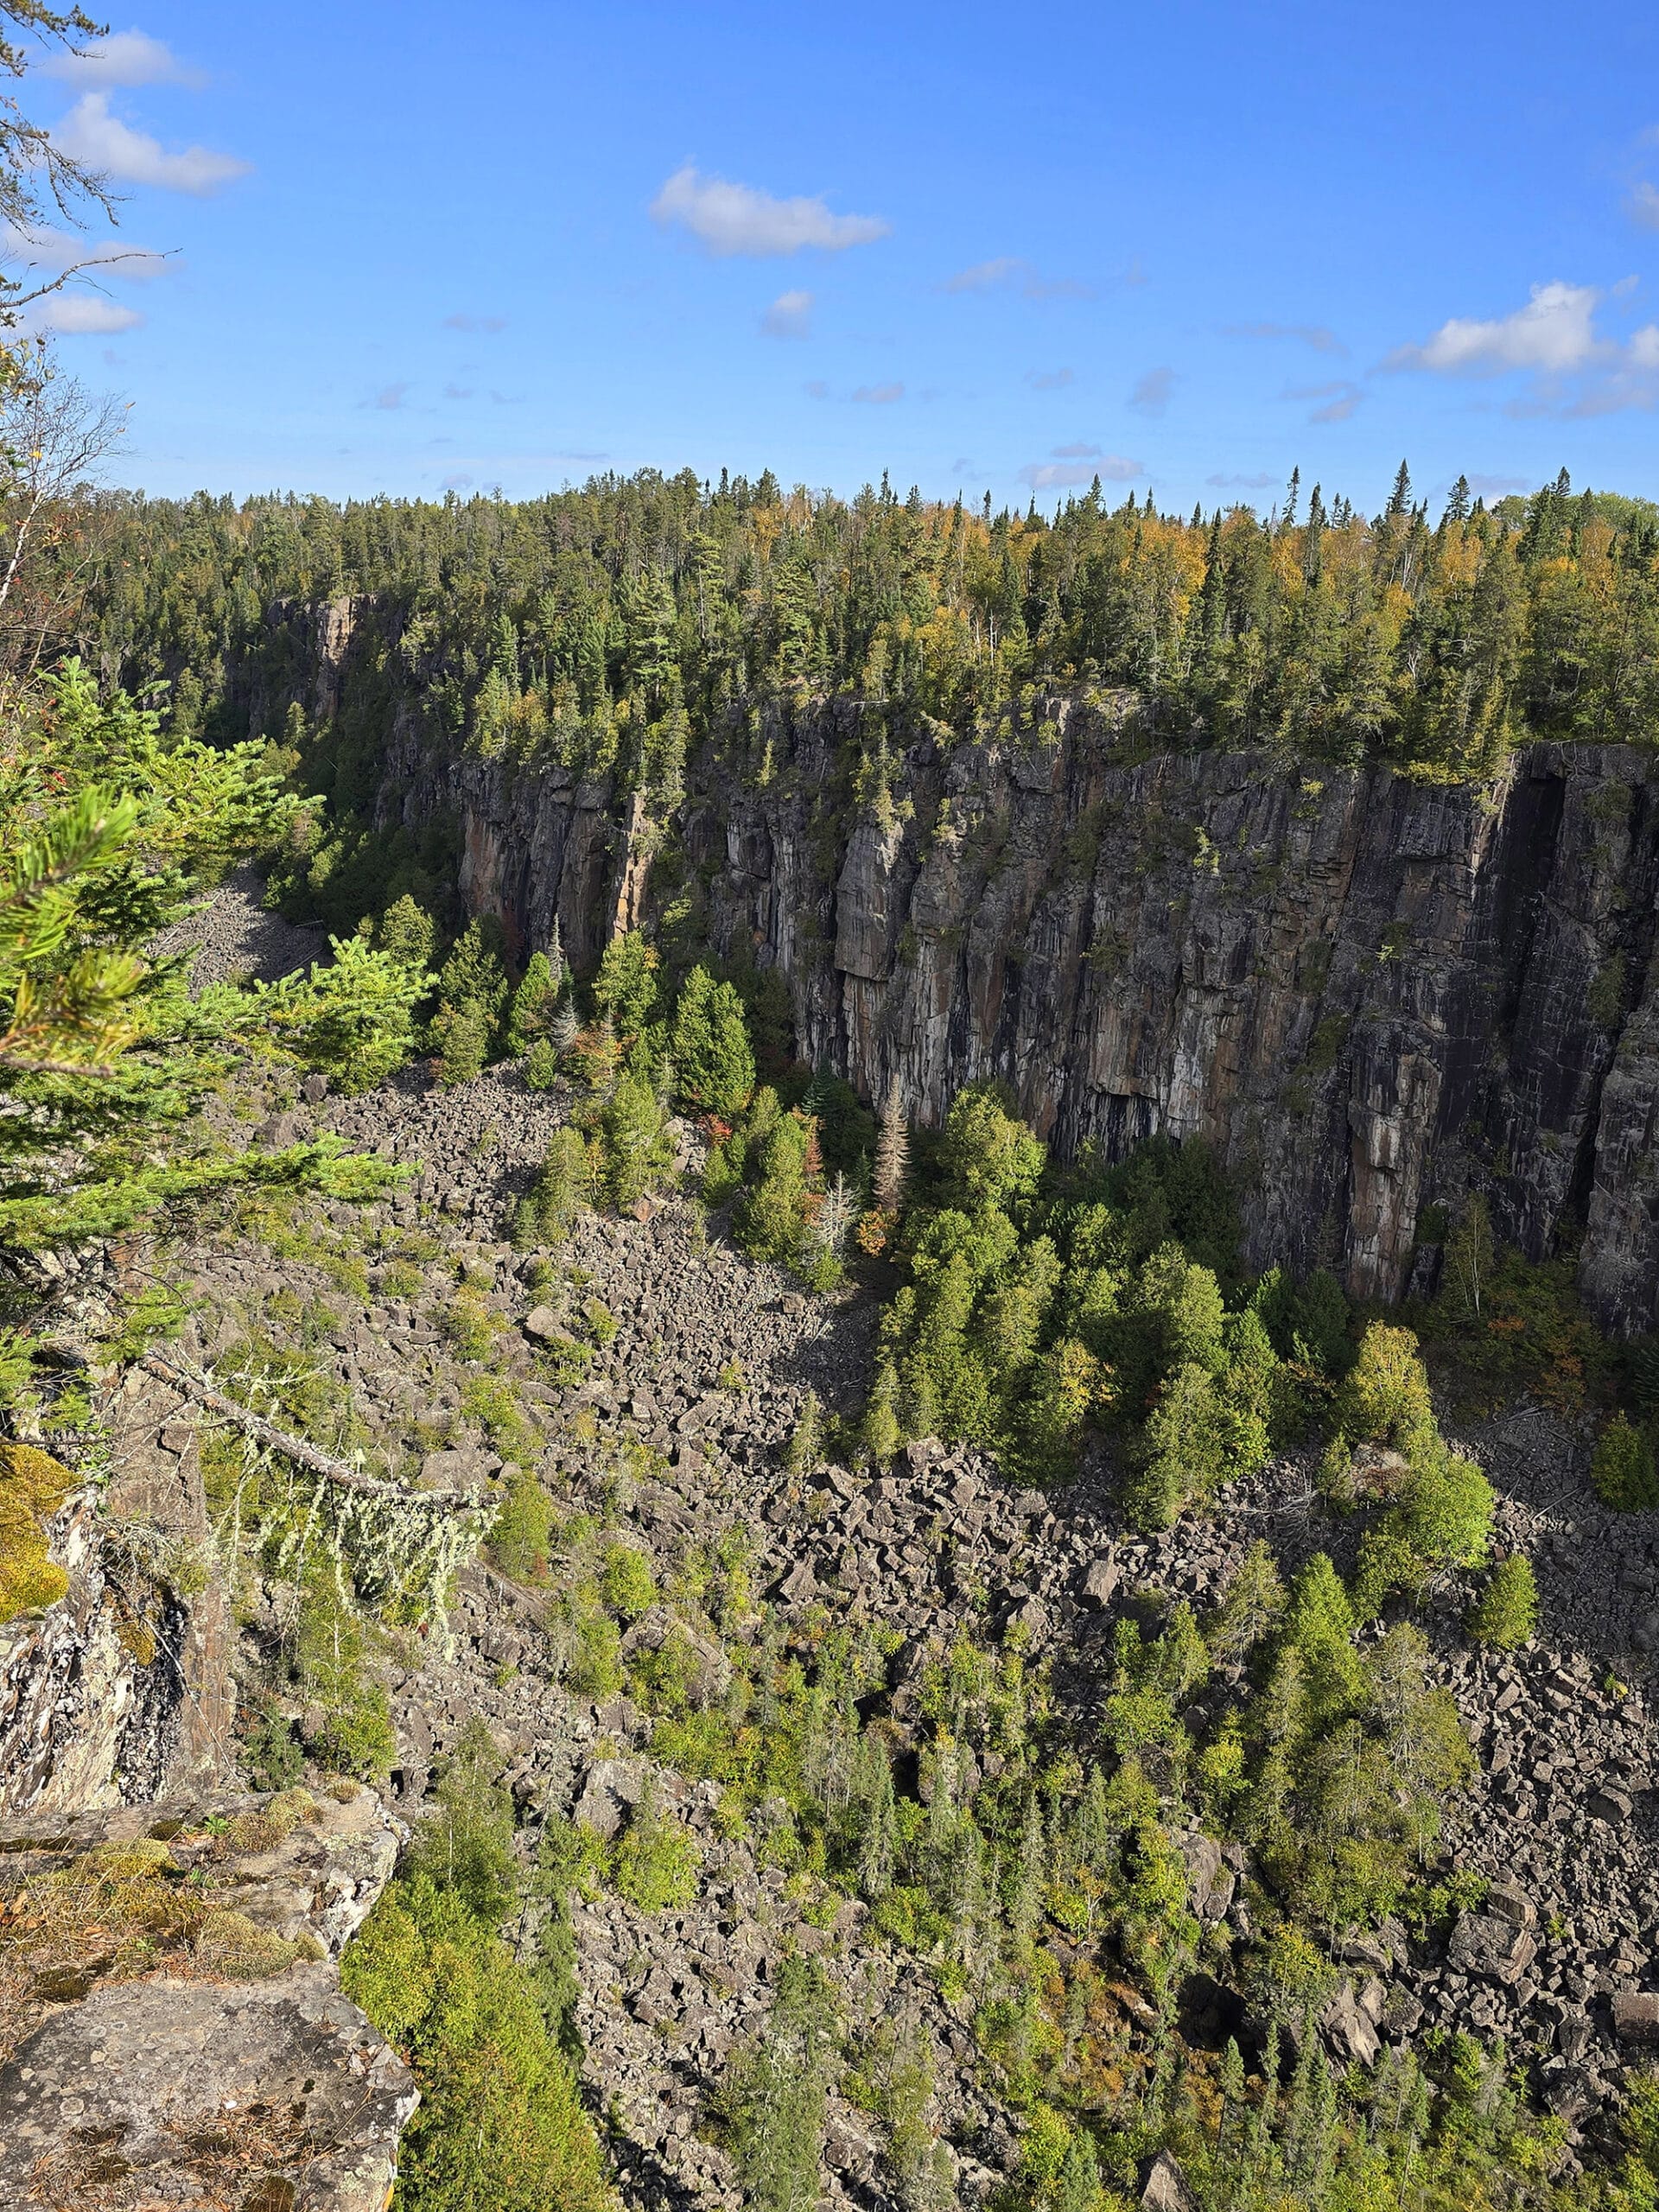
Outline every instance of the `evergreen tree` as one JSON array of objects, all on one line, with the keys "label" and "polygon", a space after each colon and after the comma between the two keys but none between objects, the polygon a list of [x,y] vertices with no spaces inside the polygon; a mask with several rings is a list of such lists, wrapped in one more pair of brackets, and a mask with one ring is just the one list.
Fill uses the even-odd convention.
[{"label": "evergreen tree", "polygon": [[658,954],[639,931],[628,931],[615,936],[605,950],[592,991],[596,1011],[613,1023],[619,1036],[626,1039],[637,1036],[652,1019],[658,995]]},{"label": "evergreen tree", "polygon": [[791,1436],[785,1459],[786,1471],[798,1477],[804,1477],[815,1472],[822,1459],[821,1408],[816,1392],[809,1389],[803,1398],[800,1414]]},{"label": "evergreen tree", "polygon": [[393,961],[410,970],[423,974],[429,968],[435,950],[437,931],[432,918],[407,892],[385,909],[375,928],[375,944]]},{"label": "evergreen tree", "polygon": [[466,997],[457,1004],[444,1004],[433,1022],[433,1037],[438,1049],[437,1072],[440,1084],[446,1088],[454,1087],[477,1077],[487,1063],[495,1029],[487,1003],[476,997]]},{"label": "evergreen tree", "polygon": [[759,2212],[811,2212],[819,2197],[826,2094],[836,2064],[836,2024],[832,1997],[822,1967],[816,1960],[789,1956],[779,1969],[777,1992],[763,2037],[738,2057],[722,2086],[721,2102],[748,2202]]},{"label": "evergreen tree", "polygon": [[548,954],[539,951],[532,953],[511,1002],[507,1025],[508,1051],[516,1057],[528,1053],[535,1043],[546,1036],[559,990],[559,978]]},{"label": "evergreen tree", "polygon": [[730,1119],[743,1110],[753,1091],[756,1071],[741,1000],[731,984],[717,983],[700,964],[692,969],[682,990],[672,1027],[671,1049],[679,1098],[692,1109]]}]

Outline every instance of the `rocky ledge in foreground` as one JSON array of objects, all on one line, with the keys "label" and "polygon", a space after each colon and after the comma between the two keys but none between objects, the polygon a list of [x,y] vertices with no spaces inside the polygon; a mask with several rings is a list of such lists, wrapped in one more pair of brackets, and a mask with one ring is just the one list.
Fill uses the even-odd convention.
[{"label": "rocky ledge in foreground", "polygon": [[0,1822],[0,1921],[10,1935],[0,1980],[0,2202],[67,2212],[199,2212],[234,2203],[241,2212],[384,2212],[395,2176],[397,2143],[418,2098],[408,2068],[339,1988],[338,1955],[378,1897],[394,1865],[400,1834],[373,1793],[342,1783],[338,1795],[219,1796],[68,1816],[48,1815]]}]

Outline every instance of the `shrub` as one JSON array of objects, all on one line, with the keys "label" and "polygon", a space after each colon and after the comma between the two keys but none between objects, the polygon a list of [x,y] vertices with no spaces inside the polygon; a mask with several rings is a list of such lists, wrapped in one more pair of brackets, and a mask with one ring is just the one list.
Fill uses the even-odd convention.
[{"label": "shrub", "polygon": [[467,1362],[487,1363],[493,1357],[497,1339],[504,1325],[500,1316],[484,1297],[470,1288],[463,1288],[438,1313],[439,1325],[459,1357]]},{"label": "shrub", "polygon": [[1659,1504],[1659,1478],[1652,1441],[1646,1429],[1634,1426],[1621,1411],[1608,1422],[1597,1442],[1591,1465],[1591,1480],[1599,1497],[1611,1507],[1622,1511],[1649,1510]]},{"label": "shrub", "polygon": [[1538,1610],[1536,1581],[1529,1562],[1522,1554],[1515,1553],[1496,1566],[1481,1595],[1471,1609],[1466,1624],[1472,1641],[1505,1649],[1520,1649],[1530,1641],[1536,1630]]},{"label": "shrub", "polygon": [[586,1603],[576,1602],[569,1616],[571,1643],[565,1672],[568,1686],[580,1696],[598,1702],[613,1695],[621,1686],[623,1677],[620,1653],[620,1635],[613,1620],[590,1595]]},{"label": "shrub", "polygon": [[510,1480],[505,1501],[490,1532],[486,1547],[492,1561],[502,1572],[518,1581],[540,1583],[547,1579],[549,1542],[554,1519],[552,1505],[540,1483],[531,1475],[522,1471]]},{"label": "shrub", "polygon": [[1416,1556],[1432,1569],[1478,1567],[1486,1558],[1496,1500],[1490,1484],[1476,1463],[1454,1453],[1436,1435],[1419,1440],[1410,1455],[1411,1472],[1401,1517],[1403,1534]]},{"label": "shrub", "polygon": [[422,2100],[399,2146],[398,2203],[404,2212],[612,2212],[613,2203],[590,2125],[582,2109],[573,2070],[544,2018],[536,1980],[461,1894],[423,1869],[390,1885],[341,1961],[341,1986],[381,2031],[410,2054]]},{"label": "shrub", "polygon": [[1306,1935],[1291,1924],[1281,1924],[1262,1939],[1246,1967],[1243,1979],[1247,1993],[1266,2019],[1296,2032],[1310,2010],[1317,2013],[1335,1986],[1336,1974],[1329,1961]]},{"label": "shrub", "polygon": [[612,1872],[618,1892],[640,1910],[652,1912],[690,1904],[696,1896],[700,1853],[683,1827],[662,1810],[654,1777],[649,1777],[613,1853]]},{"label": "shrub", "polygon": [[657,1592],[646,1555],[629,1544],[615,1543],[607,1547],[601,1574],[601,1588],[606,1605],[624,1622],[638,1618],[656,1602]]}]

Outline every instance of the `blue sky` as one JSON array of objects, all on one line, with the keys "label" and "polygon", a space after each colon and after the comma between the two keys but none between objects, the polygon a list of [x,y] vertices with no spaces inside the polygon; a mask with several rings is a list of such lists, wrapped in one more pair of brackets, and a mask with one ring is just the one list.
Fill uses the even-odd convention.
[{"label": "blue sky", "polygon": [[134,403],[114,479],[158,492],[537,493],[600,468],[737,469],[849,492],[887,469],[898,488],[1049,503],[1095,473],[1174,506],[1273,498],[1292,467],[1373,509],[1404,454],[1420,490],[1438,495],[1461,469],[1491,496],[1571,468],[1575,482],[1659,495],[1659,12],[1649,4],[1228,5],[735,4],[442,7],[418,0],[286,0],[280,10],[156,0],[87,66],[30,84],[33,108],[123,192],[120,241],[171,257],[118,266],[102,289],[50,308],[74,374]]}]

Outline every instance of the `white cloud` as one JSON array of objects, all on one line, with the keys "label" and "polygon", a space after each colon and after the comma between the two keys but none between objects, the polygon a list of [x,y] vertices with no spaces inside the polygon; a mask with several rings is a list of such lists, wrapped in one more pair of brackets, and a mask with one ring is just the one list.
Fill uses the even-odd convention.
[{"label": "white cloud", "polygon": [[1280,480],[1269,473],[1243,474],[1234,472],[1211,474],[1206,480],[1208,486],[1219,488],[1237,488],[1262,489]]},{"label": "white cloud", "polygon": [[95,295],[81,293],[59,293],[37,302],[30,311],[31,327],[77,334],[109,334],[141,327],[145,319],[140,311]]},{"label": "white cloud", "polygon": [[1316,351],[1345,358],[1348,350],[1325,326],[1303,324],[1287,325],[1271,321],[1222,326],[1222,335],[1259,340],[1291,339],[1305,344]]},{"label": "white cloud", "polygon": [[197,145],[173,154],[164,150],[158,142],[110,114],[107,92],[87,92],[50,135],[60,151],[95,172],[117,180],[206,197],[250,171],[251,163]]},{"label": "white cloud", "polygon": [[1033,491],[1089,486],[1097,474],[1103,480],[1127,482],[1145,475],[1143,462],[1119,455],[1102,454],[1091,461],[1030,463],[1019,471],[1020,480]]},{"label": "white cloud", "polygon": [[1175,372],[1169,365],[1160,365],[1147,372],[1137,381],[1129,397],[1128,404],[1133,409],[1152,417],[1161,416],[1166,410],[1176,380]]},{"label": "white cloud", "polygon": [[[1605,334],[1596,327],[1596,312],[1606,296],[1594,287],[1555,281],[1533,287],[1528,304],[1503,317],[1484,320],[1453,318],[1422,345],[1400,347],[1382,365],[1387,369],[1480,375],[1521,374],[1529,378],[1529,389],[1508,403],[1506,411],[1517,416],[1595,416],[1632,408],[1650,410],[1659,404],[1659,327],[1649,323],[1623,340]],[[1626,281],[1613,287],[1610,296],[1621,299],[1631,289]]]},{"label": "white cloud", "polygon": [[1530,478],[1476,474],[1466,479],[1470,491],[1483,498],[1502,497],[1512,493],[1525,492],[1534,487]]},{"label": "white cloud", "polygon": [[153,250],[105,238],[90,239],[83,235],[43,227],[27,232],[8,225],[0,226],[0,265],[21,264],[37,271],[60,274],[72,267],[102,270],[125,281],[148,282],[168,270],[170,257]]},{"label": "white cloud", "polygon": [[1659,187],[1648,181],[1640,181],[1633,188],[1629,203],[1629,212],[1632,219],[1640,227],[1659,231]]},{"label": "white cloud", "polygon": [[1029,301],[1056,297],[1093,298],[1091,289],[1070,279],[1045,279],[1032,264],[1020,257],[998,257],[962,270],[945,280],[942,289],[950,295],[1009,290]]},{"label": "white cloud", "polygon": [[384,411],[396,411],[405,406],[410,385],[407,381],[400,381],[384,387],[364,404],[376,410]]},{"label": "white cloud", "polygon": [[861,386],[855,390],[852,396],[855,402],[879,404],[893,404],[904,397],[905,386],[901,382],[889,382],[874,385]]},{"label": "white cloud", "polygon": [[1599,351],[1592,319],[1599,296],[1594,288],[1555,282],[1533,286],[1528,304],[1503,317],[1486,320],[1452,318],[1420,346],[1403,346],[1390,356],[1387,366],[1453,373],[1496,373],[1521,368],[1556,375],[1583,369]]},{"label": "white cloud", "polygon": [[444,317],[442,327],[463,332],[499,334],[508,326],[506,318],[499,315],[477,316],[463,313],[455,313]]},{"label": "white cloud", "polygon": [[833,214],[821,196],[780,199],[757,188],[702,174],[689,162],[667,180],[649,207],[652,216],[661,226],[686,229],[715,256],[785,257],[807,247],[836,252],[878,240],[890,234],[891,225],[882,217]]},{"label": "white cloud", "polygon": [[791,289],[782,293],[772,302],[761,319],[761,328],[767,334],[784,339],[804,339],[810,335],[814,296],[810,290]]},{"label": "white cloud", "polygon": [[92,41],[79,51],[55,54],[42,64],[47,74],[91,86],[134,86],[168,82],[198,88],[207,81],[201,73],[181,64],[164,43],[135,29],[114,34]]}]

